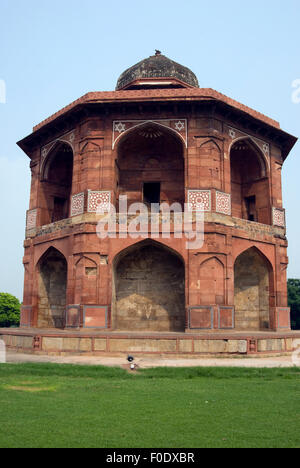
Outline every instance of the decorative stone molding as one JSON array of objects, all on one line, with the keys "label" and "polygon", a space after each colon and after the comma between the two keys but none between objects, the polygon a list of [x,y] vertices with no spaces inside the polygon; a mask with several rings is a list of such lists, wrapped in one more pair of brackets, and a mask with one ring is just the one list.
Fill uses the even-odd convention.
[{"label": "decorative stone molding", "polygon": [[273,225],[276,226],[285,228],[286,226],[285,214],[285,210],[279,208],[273,207]]},{"label": "decorative stone molding", "polygon": [[88,212],[91,213],[106,213],[110,211],[111,196],[111,192],[109,191],[90,191],[89,189],[88,194]]},{"label": "decorative stone molding", "polygon": [[[178,134],[184,142],[186,147],[187,147],[188,138],[187,119],[163,119],[159,120],[131,120],[113,121],[113,135],[112,148],[113,150],[117,142],[123,134],[135,128],[141,127],[141,134],[147,138],[156,138],[162,135],[159,131],[159,127],[164,127],[169,129]],[[152,123],[154,131],[150,135],[149,133],[143,134],[142,129],[147,124],[151,125]]]},{"label": "decorative stone molding", "polygon": [[83,214],[84,212],[84,208],[85,196],[84,192],[72,196],[71,205],[71,211],[70,215],[71,217]]},{"label": "decorative stone molding", "polygon": [[232,211],[231,208],[231,195],[223,192],[216,191],[216,212],[219,213],[231,216]]},{"label": "decorative stone molding", "polygon": [[27,211],[26,224],[26,230],[28,230],[33,229],[37,227],[37,209],[33,209],[35,210],[31,210]]},{"label": "decorative stone molding", "polygon": [[211,191],[209,190],[189,190],[188,193],[188,210],[191,212],[195,212],[202,211],[207,212],[211,211]]}]

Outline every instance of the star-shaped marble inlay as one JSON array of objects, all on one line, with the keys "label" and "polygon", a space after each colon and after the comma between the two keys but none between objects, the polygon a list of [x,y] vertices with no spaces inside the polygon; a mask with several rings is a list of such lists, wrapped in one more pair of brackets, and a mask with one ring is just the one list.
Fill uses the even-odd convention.
[{"label": "star-shaped marble inlay", "polygon": [[179,121],[175,123],[175,129],[179,131],[179,132],[185,129],[185,122]]},{"label": "star-shaped marble inlay", "polygon": [[229,131],[229,135],[233,140],[236,136],[236,132],[232,129],[230,129]]},{"label": "star-shaped marble inlay", "polygon": [[263,150],[265,154],[269,154],[269,144],[265,143],[263,146]]},{"label": "star-shaped marble inlay", "polygon": [[126,129],[126,125],[124,123],[120,122],[116,122],[114,126],[114,130],[119,133],[123,133]]}]

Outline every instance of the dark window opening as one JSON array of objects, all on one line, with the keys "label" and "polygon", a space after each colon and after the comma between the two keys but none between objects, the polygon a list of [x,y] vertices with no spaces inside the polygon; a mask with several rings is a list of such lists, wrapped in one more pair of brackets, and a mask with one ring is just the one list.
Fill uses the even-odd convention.
[{"label": "dark window opening", "polygon": [[67,208],[67,200],[63,198],[55,197],[54,198],[54,202],[52,218],[52,222],[54,222],[59,221],[68,217]]},{"label": "dark window opening", "polygon": [[143,199],[145,203],[151,204],[155,204],[160,203],[161,184],[156,182],[152,182],[154,183],[144,183],[143,192]]},{"label": "dark window opening", "polygon": [[246,197],[245,200],[247,216],[248,221],[252,221],[256,222],[257,221],[256,208],[256,197],[254,196],[250,196],[252,197]]}]

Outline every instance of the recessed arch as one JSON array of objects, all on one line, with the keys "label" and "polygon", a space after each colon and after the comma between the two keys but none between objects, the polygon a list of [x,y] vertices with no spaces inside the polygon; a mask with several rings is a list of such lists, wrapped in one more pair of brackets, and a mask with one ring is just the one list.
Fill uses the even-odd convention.
[{"label": "recessed arch", "polygon": [[241,252],[235,260],[234,267],[234,299],[236,328],[241,330],[256,331],[269,329],[271,324],[270,316],[271,304],[271,299],[274,293],[274,287],[273,268],[270,262],[264,254],[254,246]]},{"label": "recessed arch", "polygon": [[[165,127],[154,122],[147,122],[136,126],[132,129],[124,136],[117,146],[116,158],[116,183],[117,199],[121,196],[126,196],[128,205],[138,202],[148,204],[165,202],[169,204],[178,203],[183,207],[185,199],[185,191],[184,174],[185,170],[184,149],[180,137],[171,129]],[[149,161],[154,163],[149,165]]]},{"label": "recessed arch", "polygon": [[247,252],[250,251],[256,252],[266,263],[266,264],[271,272],[274,269],[272,263],[267,256],[257,245],[254,245],[250,247],[246,247],[239,252],[236,256],[234,260],[234,263],[238,257]]},{"label": "recessed arch", "polygon": [[76,260],[75,265],[75,267],[78,266],[79,263],[84,262],[90,262],[91,266],[98,267],[97,262],[93,259],[86,255],[82,255]]},{"label": "recessed arch", "polygon": [[261,166],[262,170],[262,176],[267,176],[270,168],[270,164],[268,159],[256,141],[250,136],[243,136],[236,138],[230,143],[229,148],[229,155],[234,145],[240,142],[244,141],[250,145],[256,153],[260,161]]},{"label": "recessed arch", "polygon": [[48,252],[52,250],[56,251],[60,255],[67,261],[66,259],[66,255],[60,247],[55,245],[56,246],[44,247],[44,251],[40,254],[39,258],[37,259],[35,263],[35,267],[37,267],[41,261],[42,261],[43,257],[47,256]]},{"label": "recessed arch", "polygon": [[43,161],[42,161],[40,173],[41,175],[41,180],[47,180],[49,173],[49,168],[53,160],[58,152],[66,147],[70,152],[74,153],[73,147],[71,143],[68,142],[63,140],[57,139],[50,148],[48,148],[47,154]]},{"label": "recessed arch", "polygon": [[221,149],[219,145],[211,138],[201,143],[200,148],[202,148],[209,145],[213,145],[213,147],[217,149],[219,153],[220,152],[221,154]]},{"label": "recessed arch", "polygon": [[226,303],[225,290],[225,266],[223,262],[216,256],[211,257],[206,259],[200,264],[198,278],[199,276],[200,302],[202,305],[213,304],[223,305]]},{"label": "recessed arch", "polygon": [[50,247],[41,257],[37,265],[38,275],[38,311],[37,326],[40,328],[64,328],[65,324],[66,298],[67,282],[67,274],[68,268],[67,261],[63,254],[54,247]]},{"label": "recessed arch", "polygon": [[162,123],[150,120],[146,121],[144,121],[136,124],[129,129],[122,132],[113,142],[113,150],[117,148],[123,140],[130,136],[130,134],[142,129],[143,127],[147,128],[148,127],[156,127],[162,131],[166,131],[172,133],[174,137],[178,139],[181,143],[183,148],[187,148],[187,142],[181,134],[172,128],[162,124]]},{"label": "recessed arch", "polygon": [[230,151],[231,192],[232,198],[232,216],[264,224],[271,224],[271,203],[269,174],[268,165],[265,156],[254,140],[249,137],[242,137],[237,139],[231,144]]},{"label": "recessed arch", "polygon": [[89,141],[84,143],[80,151],[80,153],[81,155],[85,153],[86,152],[101,152],[101,147],[97,144],[94,142]]},{"label": "recessed arch", "polygon": [[113,262],[113,305],[112,322],[114,330],[135,331],[154,331],[158,332],[179,331],[184,331],[185,327],[185,266],[181,256],[176,252],[160,243],[146,240],[135,244],[118,253]]},{"label": "recessed arch", "polygon": [[41,224],[46,225],[69,217],[71,192],[72,192],[73,168],[74,158],[72,146],[69,143],[61,141],[56,141],[43,163],[41,170],[40,196],[41,210]]},{"label": "recessed arch", "polygon": [[99,276],[98,278],[99,271],[99,267],[96,261],[87,255],[82,255],[74,262],[74,272],[73,270],[75,284],[74,299],[75,303],[78,304],[83,302],[85,305],[92,304],[97,304],[98,302]]},{"label": "recessed arch", "polygon": [[201,262],[200,267],[205,265],[207,263],[212,261],[213,260],[214,260],[222,266],[224,267],[225,266],[223,261],[219,258],[216,256],[211,257],[206,259]]},{"label": "recessed arch", "polygon": [[147,238],[149,239],[144,239],[136,242],[123,249],[116,253],[112,262],[113,268],[115,268],[115,267],[121,258],[123,257],[128,253],[133,252],[137,249],[141,247],[149,245],[153,245],[153,246],[167,251],[172,255],[176,256],[180,259],[183,264],[185,264],[185,260],[181,254],[181,253],[176,250],[173,248],[163,243],[151,238]]}]

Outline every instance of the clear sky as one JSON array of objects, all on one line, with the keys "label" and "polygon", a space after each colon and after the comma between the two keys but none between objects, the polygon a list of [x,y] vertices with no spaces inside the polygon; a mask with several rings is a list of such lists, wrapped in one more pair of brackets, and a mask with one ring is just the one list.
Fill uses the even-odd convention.
[{"label": "clear sky", "polygon": [[[138,0],[124,1],[84,0],[0,0],[0,183],[2,212],[0,238],[0,292],[9,292],[22,299],[23,279],[22,255],[25,226],[25,213],[28,208],[30,183],[29,160],[16,145],[17,141],[31,133],[33,126],[87,92],[113,90],[119,76],[126,68],[151,55],[158,49],[172,59],[192,69],[198,77],[201,87],[210,87],[279,121],[285,131],[300,137],[300,103],[294,103],[292,83],[300,78],[300,26],[300,0],[216,0],[212,2],[201,0]],[[298,142],[285,164],[283,174],[284,205],[287,210],[290,266],[288,276],[300,278],[300,221],[298,217],[300,193],[300,144]]]}]

